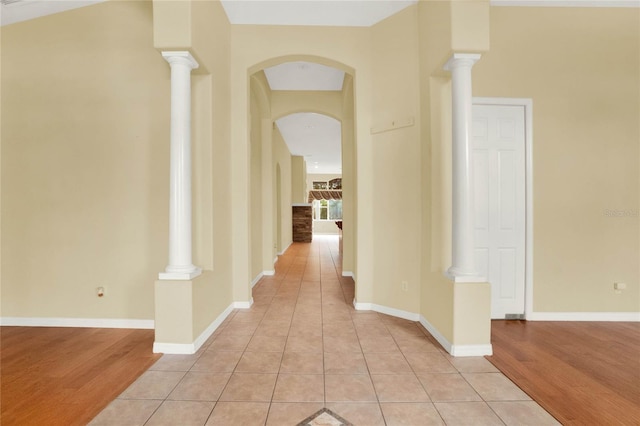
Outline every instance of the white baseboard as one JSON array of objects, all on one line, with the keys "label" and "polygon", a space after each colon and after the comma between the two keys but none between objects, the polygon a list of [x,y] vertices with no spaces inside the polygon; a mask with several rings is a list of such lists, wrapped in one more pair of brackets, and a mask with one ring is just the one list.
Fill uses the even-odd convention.
[{"label": "white baseboard", "polygon": [[153,347],[153,353],[176,354],[195,354],[200,348],[230,314],[235,309],[236,301],[227,307],[196,339],[193,343],[187,344],[166,343],[158,342],[154,342]]},{"label": "white baseboard", "polygon": [[532,312],[526,316],[526,320],[533,321],[571,321],[614,322],[640,322],[640,312]]},{"label": "white baseboard", "polygon": [[478,356],[492,355],[492,344],[478,345],[453,345],[432,325],[420,314],[401,310],[381,305],[370,303],[360,303],[355,301],[353,303],[356,310],[370,310],[396,317],[412,321],[419,321],[425,328],[443,347],[448,353],[455,357]]},{"label": "white baseboard", "polygon": [[262,278],[264,274],[265,276],[264,272],[260,272],[251,282],[251,288],[253,288],[261,278]]},{"label": "white baseboard", "polygon": [[453,345],[431,324],[426,320],[424,316],[420,315],[419,321],[425,328],[443,347],[449,354],[455,357],[484,356],[488,356],[493,354],[492,348],[492,344],[476,345]]},{"label": "white baseboard", "polygon": [[164,343],[158,342],[154,342],[153,347],[153,353],[172,354],[184,354],[186,355],[193,354],[196,352],[194,343],[188,344]]},{"label": "white baseboard", "polygon": [[[280,255],[284,255],[285,253],[289,248],[292,244],[293,241],[291,241],[282,251],[277,254]],[[277,262],[277,257],[276,260]],[[275,261],[274,262],[275,264]]]},{"label": "white baseboard", "polygon": [[207,340],[215,331],[229,315],[234,309],[234,303],[228,307],[200,334],[193,344],[194,346],[194,351],[191,353],[195,353]]},{"label": "white baseboard", "polygon": [[232,307],[235,309],[249,309],[253,303],[253,298],[252,298],[248,301],[237,301],[232,304]]},{"label": "white baseboard", "polygon": [[452,346],[450,354],[455,357],[470,357],[487,356],[491,356],[493,353],[491,344],[484,345],[454,345]]},{"label": "white baseboard", "polygon": [[355,310],[370,310],[381,313],[400,318],[406,319],[412,321],[417,321],[421,318],[419,314],[401,310],[381,305],[370,303],[362,303],[358,302],[354,299],[353,303]]},{"label": "white baseboard", "polygon": [[45,327],[67,327],[90,328],[109,328],[132,329],[154,329],[154,320],[126,319],[76,318],[61,318],[39,317],[2,317],[0,320],[0,325],[5,326]]},{"label": "white baseboard", "polygon": [[275,270],[267,270],[262,272],[262,275],[267,276],[271,276],[275,275]]},{"label": "white baseboard", "polygon": [[430,323],[426,319],[424,316],[420,315],[419,321],[425,328],[440,344],[447,352],[451,354],[453,345]]},{"label": "white baseboard", "polygon": [[354,273],[351,271],[342,271],[342,276],[345,277],[349,277],[353,278],[354,281],[356,281],[356,277]]}]

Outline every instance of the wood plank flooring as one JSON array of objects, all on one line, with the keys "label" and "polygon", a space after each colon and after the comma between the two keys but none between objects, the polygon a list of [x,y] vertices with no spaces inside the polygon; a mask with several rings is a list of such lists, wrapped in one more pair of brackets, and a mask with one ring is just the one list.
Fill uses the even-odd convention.
[{"label": "wood plank flooring", "polygon": [[152,353],[154,330],[71,328],[0,327],[1,403],[1,424],[5,426],[18,425],[85,425],[155,362],[161,355]]},{"label": "wood plank flooring", "polygon": [[584,322],[552,322],[492,321],[492,332],[493,356],[486,358],[564,425],[640,425],[640,323]]}]

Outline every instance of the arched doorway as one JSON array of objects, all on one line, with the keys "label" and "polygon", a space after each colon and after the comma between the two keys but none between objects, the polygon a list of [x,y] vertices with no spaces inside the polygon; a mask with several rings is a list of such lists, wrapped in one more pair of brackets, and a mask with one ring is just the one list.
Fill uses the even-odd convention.
[{"label": "arched doorway", "polygon": [[[251,209],[251,214],[261,216],[261,227],[252,226],[250,238],[252,250],[256,252],[256,242],[261,248],[262,270],[257,270],[254,264],[251,276],[273,272],[273,262],[277,255],[285,251],[291,242],[291,204],[295,202],[307,202],[307,185],[305,181],[305,191],[292,191],[292,181],[295,177],[291,165],[293,160],[285,161],[280,152],[285,141],[276,122],[295,114],[306,113],[318,114],[330,118],[339,123],[338,153],[339,167],[335,172],[342,178],[344,195],[342,200],[343,252],[343,275],[354,275],[356,223],[355,219],[356,175],[354,123],[354,96],[353,71],[342,64],[323,58],[299,55],[272,59],[250,68],[249,73],[251,119],[249,123],[251,136],[259,132],[259,137],[252,137],[250,174],[252,183],[258,180],[264,182],[261,186],[253,184],[250,199],[261,207]],[[290,88],[279,86],[278,82],[268,77],[279,65],[285,65],[285,71],[314,74],[318,68],[333,76],[340,75],[340,85],[324,90],[301,86]],[[320,166],[320,159],[310,159],[305,151],[289,152],[290,158],[302,157],[307,172],[315,170],[316,160]],[[250,223],[255,224],[259,219],[254,216]],[[260,162],[255,159],[256,155],[260,155]],[[259,120],[254,119],[253,115],[259,115]]]}]

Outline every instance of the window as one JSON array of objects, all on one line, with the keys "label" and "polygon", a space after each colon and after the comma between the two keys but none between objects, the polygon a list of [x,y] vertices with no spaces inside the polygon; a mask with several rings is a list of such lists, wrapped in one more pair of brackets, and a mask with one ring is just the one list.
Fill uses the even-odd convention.
[{"label": "window", "polygon": [[313,220],[329,220],[333,221],[338,220],[342,220],[342,200],[313,200]]}]

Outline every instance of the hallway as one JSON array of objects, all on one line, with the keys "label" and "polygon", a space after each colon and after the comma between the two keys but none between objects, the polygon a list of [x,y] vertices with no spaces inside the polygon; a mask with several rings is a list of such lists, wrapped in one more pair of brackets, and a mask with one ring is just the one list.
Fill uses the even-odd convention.
[{"label": "hallway", "polygon": [[262,278],[253,289],[254,304],[250,309],[234,311],[195,355],[165,355],[92,421],[92,425],[192,425],[296,425],[325,407],[354,425],[383,425],[472,424],[476,425],[529,424],[534,425],[557,424],[553,418],[483,358],[451,358],[419,324],[370,311],[355,311],[352,305],[354,290],[353,279],[341,277],[337,236],[315,236],[312,244],[294,243],[276,263],[276,275]]}]

